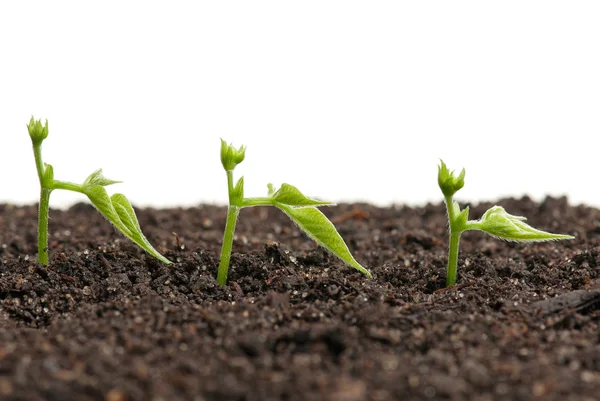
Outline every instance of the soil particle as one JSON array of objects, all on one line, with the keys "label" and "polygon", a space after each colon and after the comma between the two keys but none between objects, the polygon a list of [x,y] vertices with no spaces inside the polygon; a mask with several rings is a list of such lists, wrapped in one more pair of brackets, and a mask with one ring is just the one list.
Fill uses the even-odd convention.
[{"label": "soil particle", "polygon": [[[37,208],[0,204],[0,400],[62,400],[134,401],[139,400],[479,400],[597,400],[600,393],[600,210],[569,204],[566,198],[549,198],[537,203],[528,198],[498,200],[511,214],[527,216],[533,227],[576,236],[572,241],[522,244],[499,241],[476,231],[462,235],[457,286],[444,289],[447,252],[447,224],[444,205],[376,207],[366,204],[348,204],[322,209],[333,220],[358,261],[373,271],[371,281],[318,247],[277,210],[266,208],[243,209],[236,232],[228,285],[220,288],[215,281],[226,208],[208,205],[184,209],[137,209],[140,224],[150,242],[175,263],[165,267],[120,236],[89,204],[78,204],[66,211],[50,210],[50,266],[35,263]],[[479,218],[492,203],[471,205],[471,218]]]}]

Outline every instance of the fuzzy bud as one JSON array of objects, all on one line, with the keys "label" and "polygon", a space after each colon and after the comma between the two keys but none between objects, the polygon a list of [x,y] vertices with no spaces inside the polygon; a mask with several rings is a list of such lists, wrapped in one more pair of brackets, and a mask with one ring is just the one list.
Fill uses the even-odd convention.
[{"label": "fuzzy bud", "polygon": [[439,186],[443,193],[445,197],[451,197],[459,190],[464,186],[465,169],[463,168],[461,172],[458,176],[455,176],[454,171],[450,171],[442,160],[440,160],[441,164],[438,168],[438,182]]},{"label": "fuzzy bud", "polygon": [[245,156],[245,152],[246,148],[242,145],[238,150],[232,144],[228,144],[221,138],[221,161],[223,166],[226,171],[232,171],[239,164],[244,160]]},{"label": "fuzzy bud", "polygon": [[41,120],[35,120],[33,116],[32,116],[30,121],[27,125],[28,131],[33,143],[38,146],[42,141],[47,138],[48,134],[48,121],[46,120],[44,125],[42,125]]}]

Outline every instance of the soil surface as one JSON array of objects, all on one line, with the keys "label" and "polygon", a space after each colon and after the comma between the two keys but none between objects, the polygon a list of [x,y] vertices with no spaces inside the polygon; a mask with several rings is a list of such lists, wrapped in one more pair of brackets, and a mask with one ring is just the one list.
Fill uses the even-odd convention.
[{"label": "soil surface", "polygon": [[[159,251],[175,263],[163,266],[123,237],[88,204],[78,204],[66,211],[50,210],[50,266],[36,264],[37,207],[0,206],[0,400],[112,401],[231,400],[481,400],[599,400],[600,396],[600,210],[570,205],[566,198],[547,198],[541,204],[525,198],[498,200],[510,214],[527,216],[532,227],[576,236],[574,240],[530,244],[503,242],[476,231],[462,234],[457,286],[444,289],[448,239],[445,209],[441,203],[417,208],[402,207],[380,208],[365,204],[348,204],[322,209],[334,222],[357,260],[370,269],[374,277],[371,281],[315,245],[280,211],[270,208],[243,209],[237,227],[228,285],[220,288],[215,281],[226,212],[225,207],[207,205],[186,209],[136,209],[143,232]],[[471,218],[478,218],[491,204],[471,205]]]}]

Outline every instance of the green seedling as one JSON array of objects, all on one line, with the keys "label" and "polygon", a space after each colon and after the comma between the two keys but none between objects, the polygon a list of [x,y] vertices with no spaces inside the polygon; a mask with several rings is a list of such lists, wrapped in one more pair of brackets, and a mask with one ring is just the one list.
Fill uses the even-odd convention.
[{"label": "green seedling", "polygon": [[48,137],[48,121],[43,126],[40,120],[36,120],[32,117],[27,127],[32,141],[37,171],[41,188],[38,221],[38,263],[48,265],[48,235],[49,201],[51,192],[56,189],[78,192],[86,195],[98,211],[126,236],[150,254],[164,263],[170,264],[171,262],[154,249],[142,233],[135,213],[130,203],[123,194],[115,194],[109,197],[104,187],[108,185],[121,182],[104,178],[101,168],[89,175],[85,181],[81,184],[55,180],[53,166],[42,162],[42,141]]},{"label": "green seedling", "polygon": [[229,200],[228,210],[217,280],[219,285],[225,285],[227,278],[232,248],[235,227],[240,210],[245,207],[262,206],[274,206],[280,209],[302,229],[306,234],[320,245],[338,257],[345,263],[371,278],[370,272],[358,263],[351,254],[347,246],[335,228],[333,224],[317,207],[334,205],[330,203],[308,198],[292,185],[284,184],[276,190],[272,184],[268,184],[268,197],[244,198],[244,180],[242,176],[234,185],[233,169],[245,159],[245,147],[235,148],[221,139],[221,161],[227,175]]},{"label": "green seedling", "polygon": [[449,222],[450,236],[446,286],[450,286],[456,284],[456,278],[460,237],[463,232],[469,230],[477,230],[485,232],[497,238],[510,241],[535,242],[575,238],[569,235],[555,234],[538,230],[525,223],[526,217],[510,215],[501,206],[495,206],[486,211],[479,220],[468,220],[469,207],[461,210],[457,202],[452,199],[453,195],[464,186],[465,169],[463,169],[458,176],[448,169],[442,160],[438,168],[438,184],[444,196]]}]

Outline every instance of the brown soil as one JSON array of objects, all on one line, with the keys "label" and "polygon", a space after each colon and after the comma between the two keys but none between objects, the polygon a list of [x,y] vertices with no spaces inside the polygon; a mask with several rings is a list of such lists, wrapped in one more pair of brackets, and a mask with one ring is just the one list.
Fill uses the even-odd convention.
[{"label": "brown soil", "polygon": [[[156,248],[176,263],[163,266],[121,236],[88,205],[79,203],[67,211],[51,210],[49,267],[35,263],[37,208],[0,205],[0,400],[101,400],[110,401],[143,400],[345,400],[600,400],[600,210],[582,206],[570,206],[565,198],[548,198],[540,204],[527,199],[498,201],[511,213],[527,216],[535,228],[574,235],[576,240],[528,244],[503,242],[474,231],[462,235],[458,285],[444,290],[447,249],[447,222],[443,205],[383,208],[362,204],[344,205],[326,209],[357,259],[374,273],[371,281],[316,246],[278,210],[267,208],[243,209],[238,223],[228,287],[219,288],[215,281],[226,208],[206,205],[191,209],[137,210],[142,229]],[[478,218],[491,204],[472,205],[471,218]]]}]

